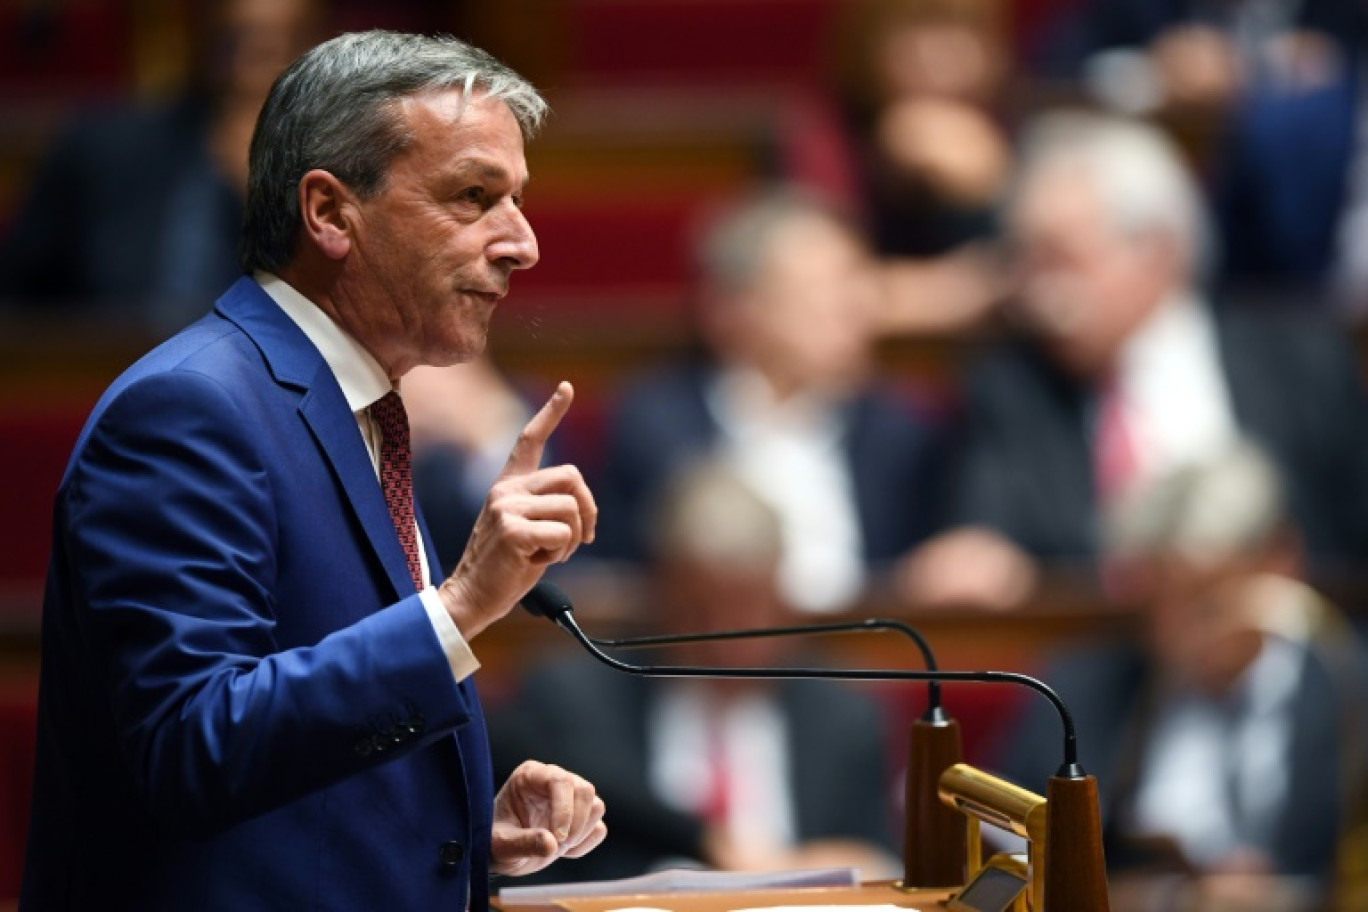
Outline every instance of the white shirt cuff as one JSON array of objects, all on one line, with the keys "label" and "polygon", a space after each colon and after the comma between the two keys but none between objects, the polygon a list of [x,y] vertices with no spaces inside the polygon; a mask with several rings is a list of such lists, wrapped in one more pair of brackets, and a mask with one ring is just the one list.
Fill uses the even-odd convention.
[{"label": "white shirt cuff", "polygon": [[457,681],[463,680],[475,672],[480,666],[469,645],[451,618],[437,593],[437,588],[430,586],[420,591],[419,595],[440,644],[447,658],[454,677]]}]

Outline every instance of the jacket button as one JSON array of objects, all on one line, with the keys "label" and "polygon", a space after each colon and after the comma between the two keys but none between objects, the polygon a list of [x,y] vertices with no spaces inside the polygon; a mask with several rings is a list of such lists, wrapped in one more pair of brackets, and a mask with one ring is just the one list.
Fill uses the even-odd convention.
[{"label": "jacket button", "polygon": [[439,846],[439,862],[443,868],[452,869],[459,867],[464,857],[464,848],[462,844],[456,841],[446,841]]}]

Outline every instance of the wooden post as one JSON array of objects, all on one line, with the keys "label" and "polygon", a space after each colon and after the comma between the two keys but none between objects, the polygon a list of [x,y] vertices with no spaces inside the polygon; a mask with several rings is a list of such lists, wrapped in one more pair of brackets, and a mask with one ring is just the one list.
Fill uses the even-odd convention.
[{"label": "wooden post", "polygon": [[909,736],[909,755],[906,776],[904,862],[904,874],[901,886],[908,888],[961,887],[966,880],[966,817],[939,799],[939,783],[942,772],[962,760],[962,739],[959,724],[938,709],[913,723]]},{"label": "wooden post", "polygon": [[1047,912],[1110,912],[1096,779],[1090,775],[1054,776],[1048,780],[1046,799],[1046,831],[1044,904]]}]

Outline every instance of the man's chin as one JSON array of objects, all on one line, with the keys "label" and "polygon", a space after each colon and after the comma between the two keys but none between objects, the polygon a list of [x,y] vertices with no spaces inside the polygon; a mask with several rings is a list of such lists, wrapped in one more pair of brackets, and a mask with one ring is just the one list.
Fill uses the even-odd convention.
[{"label": "man's chin", "polygon": [[447,340],[440,344],[431,344],[422,349],[420,364],[433,367],[447,367],[472,361],[480,357],[485,350],[487,337],[482,333],[475,337],[463,336],[456,339]]}]

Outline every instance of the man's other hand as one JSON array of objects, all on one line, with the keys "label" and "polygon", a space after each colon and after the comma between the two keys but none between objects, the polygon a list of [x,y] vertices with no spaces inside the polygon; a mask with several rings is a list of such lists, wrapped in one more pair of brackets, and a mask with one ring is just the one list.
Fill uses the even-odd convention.
[{"label": "man's other hand", "polygon": [[492,871],[507,875],[525,875],[542,869],[561,857],[579,858],[603,842],[607,831],[603,819],[605,804],[588,781],[559,767],[527,760],[516,769],[496,796],[492,832]]}]

